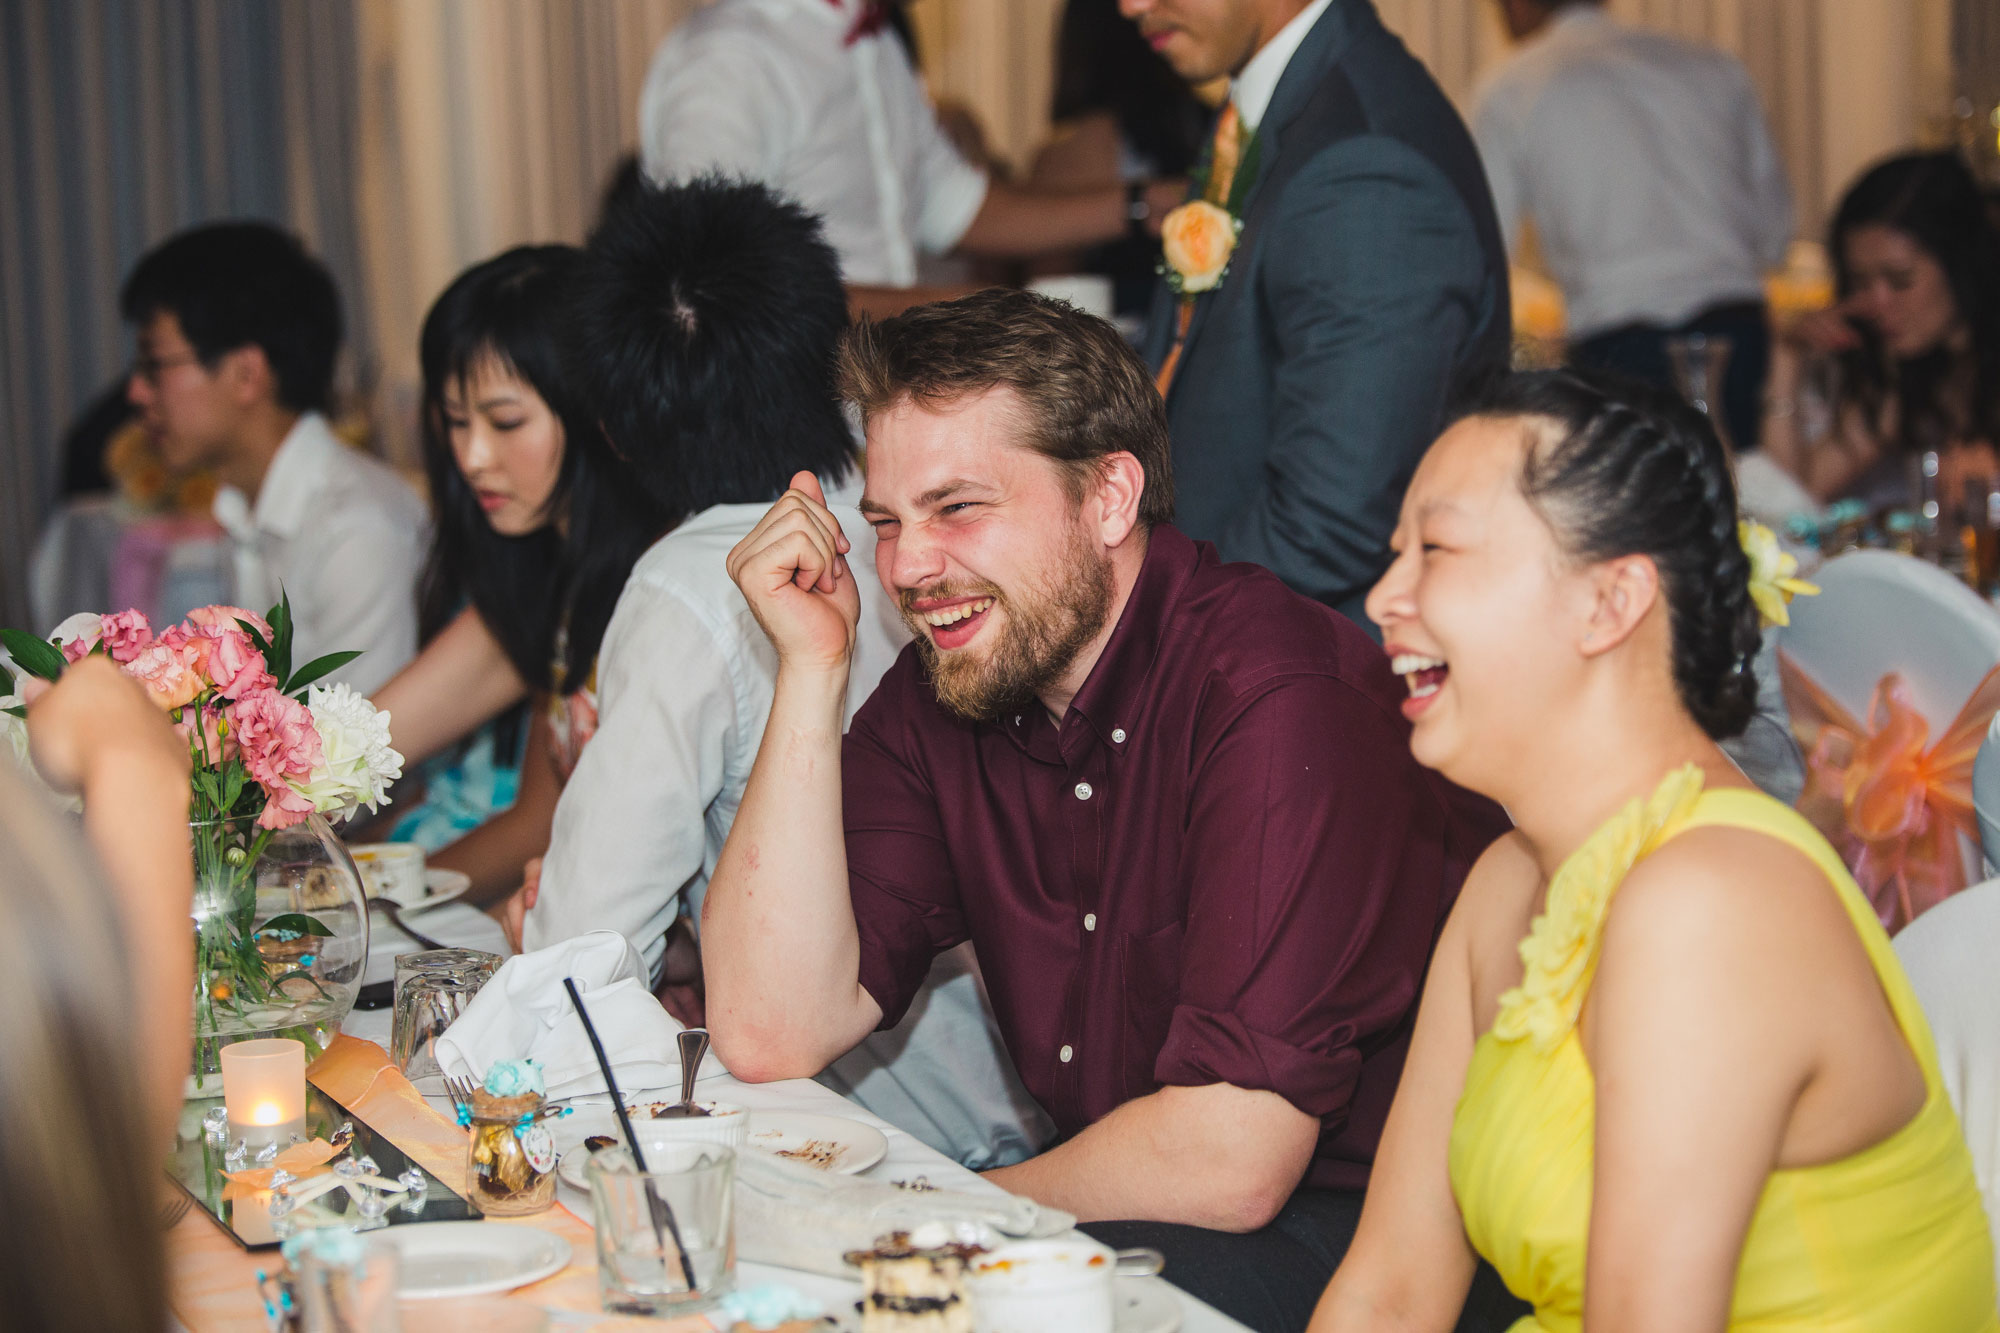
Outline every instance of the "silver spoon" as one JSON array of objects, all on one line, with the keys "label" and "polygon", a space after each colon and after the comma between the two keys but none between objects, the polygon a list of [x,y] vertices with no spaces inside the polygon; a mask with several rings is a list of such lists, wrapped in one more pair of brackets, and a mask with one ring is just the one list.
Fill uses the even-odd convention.
[{"label": "silver spoon", "polygon": [[711,1113],[693,1103],[693,1094],[700,1067],[710,1043],[710,1036],[706,1028],[692,1028],[676,1033],[676,1039],[681,1066],[682,1088],[679,1102],[656,1113],[654,1119],[674,1119],[704,1117]]}]

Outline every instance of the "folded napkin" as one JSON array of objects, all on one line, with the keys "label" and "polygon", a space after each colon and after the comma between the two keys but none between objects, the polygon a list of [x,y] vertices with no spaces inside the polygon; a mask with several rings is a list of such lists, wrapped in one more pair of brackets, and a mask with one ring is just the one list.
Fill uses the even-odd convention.
[{"label": "folded napkin", "polygon": [[738,1255],[742,1260],[847,1278],[857,1276],[844,1257],[847,1251],[872,1249],[878,1238],[893,1231],[913,1231],[927,1224],[941,1224],[953,1238],[996,1248],[1010,1239],[1061,1235],[1075,1226],[1076,1217],[1021,1196],[997,1192],[968,1193],[941,1189],[909,1190],[893,1184],[833,1174],[756,1151],[738,1151],[735,1195]]},{"label": "folded napkin", "polygon": [[[622,1092],[679,1087],[680,1069],[674,1036],[683,1029],[648,990],[640,957],[624,937],[612,931],[596,931],[506,961],[436,1042],[435,1051],[443,1071],[482,1081],[489,1066],[504,1059],[533,1058],[542,1066],[548,1098],[558,1100],[607,1091],[584,1028],[562,983],[574,977],[593,1025],[611,1061]],[[726,1073],[718,1061],[710,1060],[710,1078]]]}]

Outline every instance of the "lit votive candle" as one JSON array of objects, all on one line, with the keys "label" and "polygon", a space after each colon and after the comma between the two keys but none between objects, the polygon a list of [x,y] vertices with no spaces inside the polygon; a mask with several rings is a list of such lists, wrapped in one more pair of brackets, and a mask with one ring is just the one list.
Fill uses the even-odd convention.
[{"label": "lit votive candle", "polygon": [[305,1049],[300,1041],[288,1039],[259,1039],[227,1045],[219,1052],[230,1139],[244,1139],[254,1146],[285,1142],[293,1133],[303,1133],[305,1114]]}]

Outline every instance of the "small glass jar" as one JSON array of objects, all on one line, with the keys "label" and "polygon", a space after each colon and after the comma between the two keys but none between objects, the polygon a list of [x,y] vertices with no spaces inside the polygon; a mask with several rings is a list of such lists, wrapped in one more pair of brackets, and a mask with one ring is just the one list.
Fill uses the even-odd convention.
[{"label": "small glass jar", "polygon": [[466,1200],[475,1211],[491,1217],[522,1216],[549,1209],[555,1198],[557,1154],[550,1130],[536,1118],[544,1100],[540,1094],[528,1093],[507,1097],[497,1097],[477,1092],[469,1129]]}]

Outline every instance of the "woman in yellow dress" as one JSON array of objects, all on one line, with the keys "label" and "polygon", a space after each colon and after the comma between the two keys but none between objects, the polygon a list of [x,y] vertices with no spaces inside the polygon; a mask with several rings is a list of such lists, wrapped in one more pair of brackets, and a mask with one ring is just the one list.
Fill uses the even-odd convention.
[{"label": "woman in yellow dress", "polygon": [[1716,745],[1752,715],[1760,600],[1781,611],[1771,587],[1753,598],[1726,455],[1702,417],[1654,390],[1550,371],[1498,382],[1429,451],[1408,492],[1394,541],[1396,560],[1367,602],[1410,689],[1413,753],[1429,767],[1506,805],[1518,825],[1478,862],[1441,937],[1355,1241],[1316,1312],[1312,1332],[1452,1329],[1480,1255],[1535,1309],[1514,1331],[1823,1330],[1999,1331],[1988,1226],[1927,1027],[1883,931],[1832,850],[1794,813],[1753,789]]}]

